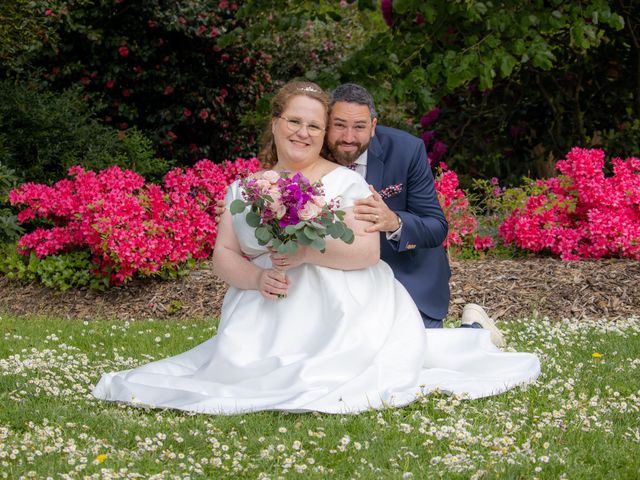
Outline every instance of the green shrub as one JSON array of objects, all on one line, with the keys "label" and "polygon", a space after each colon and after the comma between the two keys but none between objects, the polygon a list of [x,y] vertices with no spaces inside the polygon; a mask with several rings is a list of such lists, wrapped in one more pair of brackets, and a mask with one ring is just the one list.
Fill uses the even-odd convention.
[{"label": "green shrub", "polygon": [[[17,185],[17,178],[14,171],[5,166],[0,161],[0,242],[8,242],[15,241],[24,231],[20,226],[16,216],[8,203],[8,194],[11,189]],[[0,155],[2,155],[2,148],[4,135],[0,134]]]},{"label": "green shrub", "polygon": [[524,207],[526,200],[531,196],[540,194],[543,190],[533,179],[523,178],[521,186],[513,187],[500,187],[497,179],[488,180],[484,179],[474,179],[471,186],[468,190],[468,196],[478,220],[478,233],[483,236],[491,236],[494,240],[496,247],[505,249],[509,252],[513,251],[512,247],[502,245],[498,232],[498,228],[511,213],[516,209]]},{"label": "green shrub", "polygon": [[[91,253],[87,250],[81,250],[38,258],[34,252],[27,256],[18,253],[16,243],[0,244],[0,274],[12,280],[23,282],[37,282],[53,289],[63,291],[73,288],[87,288],[102,290],[109,287],[109,279],[97,277],[90,272],[97,267],[91,260]],[[202,262],[190,257],[186,262],[176,265],[167,264],[155,275],[159,278],[166,280],[174,280],[189,274],[191,270],[202,266]]]},{"label": "green shrub", "polygon": [[[173,161],[160,158],[155,155],[152,141],[144,135],[141,131],[134,127],[125,132],[123,131],[118,133],[116,147],[112,157],[102,157],[98,156],[89,158],[84,160],[79,164],[86,168],[98,171],[103,169],[108,166],[117,165],[125,169],[133,170],[152,182],[160,182],[165,173],[175,165]],[[73,165],[65,165],[66,169]]]},{"label": "green shrub", "polygon": [[[624,121],[620,123],[614,128],[605,129],[604,131],[596,131],[593,136],[589,139],[589,146],[600,148],[608,152],[611,158],[619,157],[623,158],[631,156],[640,157],[640,119],[636,119]],[[628,117],[633,116],[629,110],[627,113]]]},{"label": "green shrub", "polygon": [[86,287],[96,289],[101,289],[108,286],[108,282],[91,275],[90,270],[96,267],[91,261],[91,254],[87,251],[80,251],[48,256],[40,259],[32,252],[29,257],[18,253],[15,244],[5,244],[0,252],[0,273],[13,280],[27,282],[37,281],[52,289],[63,291],[73,288],[79,288]]},{"label": "green shrub", "polygon": [[103,124],[95,118],[82,98],[82,92],[77,88],[55,93],[37,88],[32,84],[15,83],[8,80],[0,83],[0,130],[4,133],[0,138],[0,162],[17,171],[21,181],[52,181],[64,177],[69,166],[80,165],[88,169],[100,170],[115,164],[134,170],[152,179],[160,178],[171,166],[169,162],[155,158],[151,142],[135,129],[122,132]]}]

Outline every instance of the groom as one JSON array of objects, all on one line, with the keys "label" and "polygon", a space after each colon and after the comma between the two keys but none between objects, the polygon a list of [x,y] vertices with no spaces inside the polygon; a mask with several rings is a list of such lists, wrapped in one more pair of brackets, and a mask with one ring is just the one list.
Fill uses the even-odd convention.
[{"label": "groom", "polygon": [[[343,84],[334,90],[330,98],[330,111],[326,145],[334,160],[340,164],[353,169],[365,177],[370,186],[373,196],[357,202],[354,211],[356,219],[373,222],[368,231],[381,231],[381,258],[390,265],[397,280],[404,285],[416,304],[427,328],[441,328],[448,310],[450,270],[447,255],[442,245],[447,235],[448,225],[438,200],[423,141],[404,131],[377,125],[377,115],[372,97],[364,88],[354,84]],[[493,343],[502,344],[502,335],[479,305],[468,304],[463,311],[462,327],[485,328],[491,330]]]}]

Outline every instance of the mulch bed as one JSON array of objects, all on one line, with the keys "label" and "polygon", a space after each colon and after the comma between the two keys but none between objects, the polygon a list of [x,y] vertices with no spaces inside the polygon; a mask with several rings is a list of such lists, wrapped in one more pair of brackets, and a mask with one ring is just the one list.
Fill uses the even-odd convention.
[{"label": "mulch bed", "polygon": [[[528,258],[515,260],[489,259],[469,261],[452,261],[451,296],[450,316],[459,317],[464,304],[471,302],[483,305],[492,317],[506,320],[536,316],[554,319],[571,318],[606,318],[612,320],[640,315],[640,261],[612,260],[581,262],[568,262],[547,258]],[[174,281],[165,281],[153,279],[136,280],[123,287],[116,287],[104,292],[85,290],[58,292],[36,284],[22,285],[0,277],[0,312],[13,315],[38,315],[80,319],[186,319],[218,317],[226,288],[210,268],[191,272],[188,276]]]}]

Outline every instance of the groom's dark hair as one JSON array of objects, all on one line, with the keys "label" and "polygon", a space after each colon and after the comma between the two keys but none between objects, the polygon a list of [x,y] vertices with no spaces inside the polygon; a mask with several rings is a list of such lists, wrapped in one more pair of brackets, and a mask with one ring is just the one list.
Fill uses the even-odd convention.
[{"label": "groom's dark hair", "polygon": [[367,106],[370,111],[371,119],[377,118],[377,113],[375,109],[374,101],[370,93],[364,88],[356,84],[350,83],[339,85],[331,94],[329,100],[329,108],[331,109],[335,103],[340,102],[354,103]]}]

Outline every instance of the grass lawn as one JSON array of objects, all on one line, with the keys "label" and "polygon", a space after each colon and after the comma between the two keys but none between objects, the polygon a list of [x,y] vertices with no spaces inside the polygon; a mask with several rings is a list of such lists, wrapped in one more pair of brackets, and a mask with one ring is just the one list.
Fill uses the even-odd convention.
[{"label": "grass lawn", "polygon": [[537,383],[493,398],[470,401],[435,393],[423,397],[409,407],[351,415],[261,413],[226,417],[187,414],[175,411],[144,409],[93,400],[89,392],[103,371],[124,369],[187,350],[216,333],[216,321],[89,321],[1,317],[0,322],[0,478],[233,478],[395,478],[536,478],[640,479],[640,319],[634,318],[622,321],[551,321],[542,319],[502,323],[510,349],[538,352],[544,370]]}]

